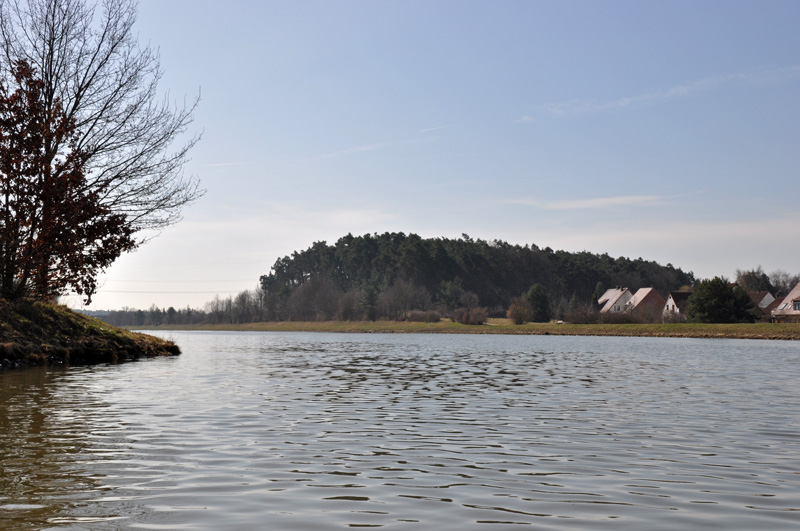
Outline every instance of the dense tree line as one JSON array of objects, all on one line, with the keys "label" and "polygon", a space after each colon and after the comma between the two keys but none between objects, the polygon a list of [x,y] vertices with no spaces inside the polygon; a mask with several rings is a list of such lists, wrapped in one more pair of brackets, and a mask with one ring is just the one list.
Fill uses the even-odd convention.
[{"label": "dense tree line", "polygon": [[631,288],[652,287],[664,293],[694,283],[693,275],[675,267],[641,259],[613,258],[607,254],[573,253],[528,245],[515,245],[502,241],[475,240],[464,234],[460,239],[437,238],[424,239],[415,234],[386,233],[360,236],[347,235],[331,245],[321,240],[305,250],[277,260],[270,273],[261,277],[267,320],[312,320],[340,318],[402,317],[408,310],[435,307],[446,313],[460,307],[486,307],[491,315],[504,315],[513,298],[526,294],[533,285],[540,285],[555,313],[563,313],[571,304],[591,305],[600,290],[617,285]]},{"label": "dense tree line", "polygon": [[664,293],[694,283],[694,276],[670,265],[663,266],[643,259],[613,258],[606,254],[574,253],[529,245],[522,246],[496,240],[490,242],[463,235],[458,239],[436,238],[426,240],[415,234],[385,233],[360,236],[346,235],[331,246],[322,240],[303,250],[277,260],[268,274],[262,276],[257,287],[226,298],[216,297],[201,310],[179,309],[124,310],[105,316],[112,324],[145,326],[163,324],[227,323],[294,320],[435,319],[448,316],[464,322],[485,319],[485,315],[504,316],[514,298],[525,298],[538,310],[535,319],[561,317],[578,307],[589,308],[606,286],[626,286],[633,289],[649,285]]},{"label": "dense tree line", "polygon": [[258,286],[255,290],[246,290],[236,295],[223,298],[216,297],[201,309],[197,309],[189,307],[176,309],[171,306],[167,308],[160,308],[154,305],[146,310],[126,307],[121,310],[94,312],[89,312],[94,316],[99,318],[115,326],[136,326],[145,327],[167,325],[224,324],[233,324],[264,321],[264,295]]},{"label": "dense tree line", "polygon": [[[348,234],[332,245],[319,241],[307,249],[279,259],[256,287],[225,298],[216,297],[201,309],[152,308],[148,310],[126,309],[105,314],[101,317],[115,325],[153,326],[179,324],[219,324],[290,320],[322,320],[405,319],[427,321],[448,317],[464,322],[478,322],[488,316],[506,316],[517,322],[544,321],[554,318],[597,323],[596,301],[607,287],[624,286],[634,291],[641,287],[653,287],[661,293],[697,287],[702,295],[706,286],[695,281],[694,276],[674,267],[640,259],[612,258],[606,254],[576,253],[509,244],[501,241],[474,240],[465,235],[458,239],[423,239],[414,234],[386,233],[356,237]],[[770,291],[780,296],[800,280],[800,276],[778,271],[766,276],[760,267],[752,270],[737,270],[737,284],[745,291]],[[695,318],[712,315],[695,303]]]}]

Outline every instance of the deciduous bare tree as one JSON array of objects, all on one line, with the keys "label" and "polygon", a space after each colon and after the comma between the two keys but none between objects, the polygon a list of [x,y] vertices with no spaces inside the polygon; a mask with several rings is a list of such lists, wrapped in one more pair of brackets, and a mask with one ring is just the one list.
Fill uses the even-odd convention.
[{"label": "deciduous bare tree", "polygon": [[[135,234],[146,229],[160,229],[180,220],[181,208],[202,195],[197,179],[185,176],[182,169],[190,150],[199,139],[191,135],[180,144],[191,122],[197,100],[177,106],[157,91],[162,74],[157,50],[139,44],[133,31],[138,3],[134,0],[103,0],[98,4],[81,0],[0,0],[0,70],[8,82],[16,62],[23,60],[34,68],[43,82],[42,95],[46,111],[51,111],[59,103],[67,120],[74,124],[76,135],[73,148],[85,155],[84,172],[89,189],[102,190],[99,200],[102,207],[124,216]],[[46,156],[52,159],[66,148],[57,138],[50,138],[44,147]]]},{"label": "deciduous bare tree", "polygon": [[[122,253],[136,247],[132,231],[124,215],[115,213],[101,204],[104,187],[87,187],[84,172],[85,155],[74,147],[76,133],[73,123],[64,116],[57,99],[49,112],[45,107],[42,95],[43,83],[23,60],[13,68],[14,91],[0,80],[0,296],[10,300],[31,294],[41,299],[51,299],[68,286],[90,299],[96,288],[95,279],[98,271],[109,265]],[[48,154],[47,145],[60,144],[65,147],[52,156]]]},{"label": "deciduous bare tree", "polygon": [[783,270],[778,269],[772,272],[768,277],[775,288],[775,293],[772,294],[777,297],[785,297],[800,281],[800,274],[793,275]]}]

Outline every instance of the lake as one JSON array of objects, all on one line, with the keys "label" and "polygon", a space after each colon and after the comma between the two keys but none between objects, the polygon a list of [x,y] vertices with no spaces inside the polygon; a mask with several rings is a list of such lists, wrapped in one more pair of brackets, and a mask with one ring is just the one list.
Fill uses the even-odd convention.
[{"label": "lake", "polygon": [[795,529],[800,527],[800,342],[592,337],[278,333],[166,332],[184,350],[181,356],[113,365],[0,373],[0,528],[6,530],[55,529],[305,530],[359,528],[416,530],[447,529]]}]

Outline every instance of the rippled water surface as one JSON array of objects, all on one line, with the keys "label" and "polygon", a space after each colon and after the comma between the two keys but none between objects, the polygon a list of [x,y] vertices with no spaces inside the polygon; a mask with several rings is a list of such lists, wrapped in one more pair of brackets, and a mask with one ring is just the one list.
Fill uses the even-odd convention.
[{"label": "rippled water surface", "polygon": [[176,332],[167,335],[182,345],[183,356],[110,366],[0,373],[0,529],[46,529],[243,529],[313,530],[364,527],[395,529],[598,529],[641,528],[800,529],[800,343],[715,340],[550,337]]}]

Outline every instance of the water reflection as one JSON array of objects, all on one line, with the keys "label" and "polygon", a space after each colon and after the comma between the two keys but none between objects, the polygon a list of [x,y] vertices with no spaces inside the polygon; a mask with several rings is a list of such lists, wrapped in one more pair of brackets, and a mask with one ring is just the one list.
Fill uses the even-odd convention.
[{"label": "water reflection", "polygon": [[[47,371],[43,367],[3,374],[0,390],[0,502],[0,521],[2,528],[10,530],[35,528],[63,514],[70,514],[75,506],[84,500],[93,498],[100,484],[94,477],[79,465],[91,452],[88,436],[92,430],[78,410],[86,406],[83,400],[62,400],[64,394],[59,392],[60,381],[64,380],[64,373],[57,370]],[[67,392],[66,397],[75,395]]]},{"label": "water reflection", "polygon": [[175,333],[185,355],[118,366],[60,372],[31,371],[0,375],[1,456],[0,527],[7,529],[55,528],[64,529],[327,529],[362,526],[413,529],[491,529],[511,524],[533,525],[537,528],[701,527],[710,523],[727,528],[792,528],[800,511],[799,453],[798,344],[595,338],[473,337]]}]

